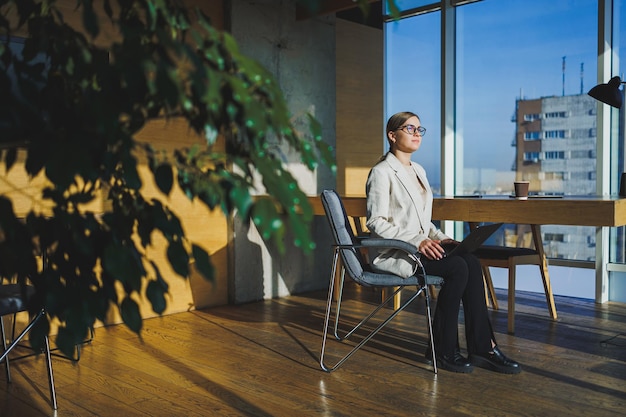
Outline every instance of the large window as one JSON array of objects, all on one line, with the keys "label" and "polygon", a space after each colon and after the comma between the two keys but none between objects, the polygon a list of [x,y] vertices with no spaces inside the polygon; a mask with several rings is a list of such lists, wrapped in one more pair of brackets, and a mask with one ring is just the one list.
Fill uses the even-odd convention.
[{"label": "large window", "polygon": [[[570,150],[595,150],[596,138],[587,134],[596,124],[595,110],[597,103],[585,93],[597,82],[597,0],[575,0],[552,2],[540,0],[486,0],[457,8],[457,107],[456,111],[457,145],[462,151],[462,170],[456,173],[456,194],[476,193],[511,194],[513,179],[531,180],[530,192],[549,192],[553,194],[596,194],[596,185],[586,174],[595,169],[595,160],[589,159],[582,163],[571,158]],[[577,248],[568,253],[553,253],[554,257],[593,259],[596,251]],[[545,173],[566,171],[575,174],[557,181],[545,179]],[[578,233],[577,231],[553,230],[547,233]],[[480,175],[484,171],[495,172],[495,175]]]},{"label": "large window", "polygon": [[[626,171],[624,140],[625,110],[612,112],[611,136],[611,161],[598,161],[598,102],[586,94],[598,81],[598,0],[485,0],[475,2],[451,2],[459,5],[454,11],[453,28],[445,27],[443,33],[455,33],[454,110],[444,113],[441,98],[441,74],[451,70],[440,66],[446,53],[442,49],[442,8],[448,1],[437,2],[431,9],[423,7],[404,19],[386,23],[386,116],[404,109],[416,111],[429,131],[420,150],[413,157],[426,168],[435,193],[440,191],[442,143],[442,117],[454,123],[454,188],[450,189],[446,178],[446,194],[511,194],[514,179],[528,179],[531,183],[531,192],[552,195],[593,195],[605,187],[597,180],[606,177],[597,170],[610,163],[610,192],[617,192],[620,173]],[[591,267],[596,260],[596,227],[542,226],[544,248],[551,259],[559,259],[563,265],[578,261],[586,262]],[[624,34],[619,15],[626,0],[615,0],[612,5],[614,60],[611,73],[624,78]],[[612,261],[625,262],[623,245],[618,242],[624,231],[612,231]],[[591,279],[581,293],[593,294],[594,283]],[[569,286],[578,286],[574,279]]]}]

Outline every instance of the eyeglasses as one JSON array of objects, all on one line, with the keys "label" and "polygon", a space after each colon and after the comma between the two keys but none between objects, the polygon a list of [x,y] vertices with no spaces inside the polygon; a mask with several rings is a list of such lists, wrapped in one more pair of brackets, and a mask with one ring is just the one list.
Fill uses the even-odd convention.
[{"label": "eyeglasses", "polygon": [[425,128],[421,126],[419,127],[410,124],[408,125],[402,126],[395,130],[402,130],[411,135],[416,135],[414,134],[419,133],[419,135],[423,137],[424,136],[426,132],[426,128]]}]

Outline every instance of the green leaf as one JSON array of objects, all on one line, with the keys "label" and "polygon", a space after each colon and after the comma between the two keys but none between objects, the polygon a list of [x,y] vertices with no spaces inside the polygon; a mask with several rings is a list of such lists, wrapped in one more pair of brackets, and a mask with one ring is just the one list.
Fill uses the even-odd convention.
[{"label": "green leaf", "polygon": [[169,240],[175,237],[179,237],[184,235],[181,223],[177,216],[173,213],[167,210],[158,200],[154,200],[150,215],[154,218],[154,227],[161,231],[165,237]]},{"label": "green leaf", "polygon": [[274,202],[268,198],[261,197],[254,203],[251,214],[253,222],[264,240],[272,240],[276,245],[280,253],[284,253],[285,247],[283,239],[285,226],[277,210]]},{"label": "green leaf", "polygon": [[155,5],[151,2],[146,2],[145,5],[148,12],[147,14],[149,25],[150,30],[154,30],[156,28],[157,22],[157,11]]},{"label": "green leaf", "polygon": [[203,276],[207,280],[213,282],[215,274],[215,269],[211,263],[209,254],[203,249],[197,245],[193,244],[192,247],[192,252],[194,259],[195,263],[195,267]]},{"label": "green leaf", "polygon": [[6,151],[5,157],[4,155],[4,160],[6,167],[6,172],[9,172],[10,170],[13,166],[17,159],[17,149],[15,148],[11,148]]},{"label": "green leaf", "polygon": [[134,255],[134,250],[128,247],[120,245],[108,244],[104,250],[102,257],[102,261],[103,267],[107,272],[111,276],[126,285],[132,290],[136,291],[140,291],[141,287],[141,281],[143,274],[143,269],[139,264],[137,259]]},{"label": "green leaf", "polygon": [[88,164],[91,159],[89,155],[84,148],[79,147],[72,150],[72,158],[67,158],[67,150],[60,147],[48,155],[45,165],[46,169],[46,175],[53,183],[58,185],[62,189],[67,189],[74,181],[77,174],[81,172],[86,172],[92,170]]},{"label": "green leaf", "polygon": [[91,317],[101,321],[101,322],[106,323],[107,315],[110,305],[108,297],[105,289],[99,288],[94,291],[90,291],[84,301],[87,310]]},{"label": "green leaf", "polygon": [[125,297],[121,304],[121,316],[123,321],[132,331],[136,333],[140,333],[142,326],[142,318],[140,314],[140,310],[138,304],[134,300],[129,297]]},{"label": "green leaf", "polygon": [[400,15],[400,11],[396,3],[396,0],[387,0],[387,4],[388,4],[391,16],[395,19],[399,19]]},{"label": "green leaf", "polygon": [[3,232],[6,233],[8,228],[10,227],[13,222],[15,218],[15,213],[14,213],[12,201],[8,198],[4,196],[0,195],[0,228],[2,228]]},{"label": "green leaf", "polygon": [[229,194],[230,198],[234,203],[234,205],[242,216],[247,216],[250,209],[253,203],[253,201],[248,189],[247,184],[242,184],[241,186],[237,186],[232,189]]},{"label": "green leaf", "polygon": [[165,293],[167,292],[167,287],[162,285],[162,282],[155,280],[149,280],[146,290],[146,295],[148,299],[151,303],[153,311],[158,314],[162,314],[166,307]]},{"label": "green leaf", "polygon": [[[29,334],[29,339],[31,347],[36,351],[42,351],[45,346],[45,336],[49,335],[50,327],[48,319],[44,316],[39,319],[35,324],[31,330]],[[62,331],[60,327],[59,332]]]},{"label": "green leaf", "polygon": [[70,330],[63,326],[58,328],[58,332],[55,341],[55,343],[59,349],[66,357],[71,358],[75,356],[76,348],[76,341],[75,336]]},{"label": "green leaf", "polygon": [[172,167],[168,164],[161,164],[156,168],[155,175],[155,180],[159,188],[165,195],[169,195],[171,191],[173,184],[174,177]]},{"label": "green leaf", "polygon": [[137,171],[137,164],[135,158],[129,157],[125,157],[122,162],[123,166],[124,174],[124,178],[128,187],[135,190],[139,190],[141,187],[141,181],[139,175]]},{"label": "green leaf", "polygon": [[189,256],[180,240],[174,240],[170,242],[167,251],[167,256],[170,263],[174,271],[183,278],[187,278],[189,275]]},{"label": "green leaf", "polygon": [[83,13],[83,24],[85,28],[92,38],[96,38],[99,32],[98,18],[94,12],[93,7],[92,0],[83,0],[82,5],[83,3],[84,8]]}]

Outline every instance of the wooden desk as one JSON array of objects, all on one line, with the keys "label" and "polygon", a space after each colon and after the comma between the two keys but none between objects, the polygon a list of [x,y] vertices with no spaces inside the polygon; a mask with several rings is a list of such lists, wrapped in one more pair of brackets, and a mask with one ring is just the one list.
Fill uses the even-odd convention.
[{"label": "wooden desk", "polygon": [[[539,226],[548,224],[561,225],[592,226],[600,228],[616,227],[626,225],[626,199],[610,196],[567,196],[560,198],[530,198],[524,201],[515,200],[506,196],[484,196],[480,198],[435,197],[433,205],[433,219],[472,222],[498,222],[535,225],[535,233],[540,239]],[[606,250],[596,255],[596,302],[605,302],[608,298],[608,279]],[[366,197],[342,197],[348,216],[357,217],[366,217]],[[324,215],[324,211],[319,197],[309,197],[316,215]]]},{"label": "wooden desk", "polygon": [[[499,222],[515,224],[543,224],[607,227],[614,227],[626,225],[626,199],[609,196],[589,197],[533,198],[523,201],[516,200],[505,196],[488,196],[479,198],[435,197],[433,204],[433,220],[448,220],[472,222]],[[347,214],[353,217],[366,217],[366,197],[342,197]],[[321,202],[319,197],[308,197],[313,207],[315,215],[325,215]]]},{"label": "wooden desk", "polygon": [[473,222],[499,222],[517,224],[596,226],[597,227],[613,227],[626,225],[626,200],[611,196],[585,197],[565,196],[561,198],[532,198],[522,201],[504,196],[486,196],[479,198],[464,198],[442,197],[435,198],[433,204],[433,218],[437,220],[449,220]]},{"label": "wooden desk", "polygon": [[[461,198],[443,197],[435,198],[433,205],[433,218],[440,220],[448,220],[474,222],[499,222],[532,225],[534,242],[541,242],[541,236],[539,226],[550,224],[556,225],[595,226],[604,234],[608,234],[608,228],[626,225],[626,199],[615,196],[565,196],[561,198],[530,198],[524,201],[520,201],[504,196],[487,196],[479,198]],[[608,258],[608,251],[600,241],[599,248],[596,252],[595,268],[596,272],[596,285],[595,298],[596,302],[601,303],[608,301],[608,274],[607,270]]]}]

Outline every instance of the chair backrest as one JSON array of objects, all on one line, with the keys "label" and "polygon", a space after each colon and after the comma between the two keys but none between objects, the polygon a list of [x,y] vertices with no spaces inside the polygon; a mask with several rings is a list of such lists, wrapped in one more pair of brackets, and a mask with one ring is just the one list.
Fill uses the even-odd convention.
[{"label": "chair backrest", "polygon": [[340,197],[335,190],[323,190],[321,197],[322,202],[335,244],[339,246],[349,246],[340,250],[344,268],[351,278],[359,282],[365,269],[365,264],[359,250],[354,247],[355,241],[353,230]]},{"label": "chair backrest", "polygon": [[34,295],[34,289],[31,285],[23,286],[20,284],[0,284],[0,316],[8,315],[26,311],[28,308],[27,301]]}]

